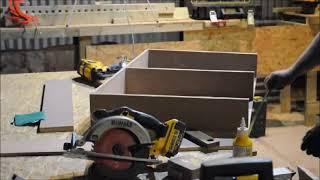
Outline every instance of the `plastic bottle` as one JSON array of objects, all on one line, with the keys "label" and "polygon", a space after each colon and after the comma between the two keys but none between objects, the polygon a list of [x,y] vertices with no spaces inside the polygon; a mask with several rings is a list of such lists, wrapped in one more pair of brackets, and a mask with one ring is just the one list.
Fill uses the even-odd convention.
[{"label": "plastic bottle", "polygon": [[248,131],[249,129],[246,127],[245,118],[242,118],[241,122],[240,127],[237,128],[237,135],[233,143],[233,157],[239,157],[252,156],[252,147],[253,143],[251,139],[249,138]]}]

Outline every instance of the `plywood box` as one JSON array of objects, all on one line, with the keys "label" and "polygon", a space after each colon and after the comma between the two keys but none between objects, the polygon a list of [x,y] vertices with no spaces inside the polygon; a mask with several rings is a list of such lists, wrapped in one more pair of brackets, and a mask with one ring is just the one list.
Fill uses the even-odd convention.
[{"label": "plywood box", "polygon": [[[197,52],[179,51],[156,50],[146,50],[123,69],[116,74],[102,85],[90,95],[90,102],[91,112],[97,109],[111,109],[123,106],[127,106],[140,111],[151,114],[163,121],[175,118],[185,122],[189,128],[193,129],[213,132],[215,136],[224,137],[233,137],[240,122],[241,117],[248,118],[248,104],[253,95],[256,60],[256,55],[252,54],[241,54],[237,60],[237,54],[229,53]],[[229,65],[223,71],[223,63]],[[248,60],[242,56],[249,56],[252,60]],[[197,60],[199,63],[192,62]]]}]

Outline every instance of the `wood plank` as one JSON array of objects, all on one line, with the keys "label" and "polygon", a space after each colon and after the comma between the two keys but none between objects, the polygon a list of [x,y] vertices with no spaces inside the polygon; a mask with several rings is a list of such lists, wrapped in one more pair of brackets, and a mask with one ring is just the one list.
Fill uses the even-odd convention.
[{"label": "wood plank", "polygon": [[71,140],[71,133],[67,136],[64,135],[59,137],[60,136],[56,134],[53,136],[37,136],[36,138],[30,139],[24,139],[18,140],[15,138],[11,138],[11,137],[4,139],[6,140],[1,140],[1,151],[0,156],[3,157],[27,156],[58,155],[62,155],[64,151],[63,148],[63,144],[66,142],[70,142]]},{"label": "wood plank", "polygon": [[72,25],[68,27],[62,26],[38,26],[37,28],[33,27],[21,28],[0,28],[1,39],[3,40],[25,38],[34,38],[35,34],[37,35],[37,38],[60,37],[74,37],[89,36],[110,35],[131,34],[132,32],[131,26],[133,26],[134,32],[135,34],[144,33],[169,32],[190,31],[203,29],[203,21],[198,21],[190,19],[179,20],[173,19],[171,20],[161,20],[160,19],[158,23],[154,22],[147,22],[131,23],[129,26],[127,23],[121,24],[109,24],[87,25]]},{"label": "wood plank", "polygon": [[309,71],[311,72],[307,72],[306,78],[306,82],[305,105],[305,125],[308,126],[312,126],[316,123],[317,117],[317,115],[320,111],[319,104],[317,101],[317,72],[315,71]]},{"label": "wood plank", "polygon": [[91,37],[80,37],[79,40],[79,46],[80,56],[80,60],[82,59],[86,59],[87,55],[86,54],[86,46],[91,45]]},{"label": "wood plank", "polygon": [[281,112],[283,113],[287,113],[291,112],[291,86],[289,85],[287,86],[283,89],[280,92],[280,100]]},{"label": "wood plank", "polygon": [[46,114],[47,118],[45,121],[41,121],[39,127],[39,132],[54,132],[73,131],[74,127],[73,116],[72,91],[72,84],[71,80],[49,80],[45,84],[41,110]]},{"label": "wood plank", "polygon": [[170,68],[193,69],[221,70],[248,71],[252,71],[256,72],[257,58],[257,54],[253,53],[243,53],[221,52],[192,51],[162,50],[155,50],[151,49],[149,56],[149,67],[153,68]]},{"label": "wood plank", "polygon": [[[153,115],[163,122],[173,118],[176,118],[186,123],[187,126],[196,130],[206,131],[210,131],[214,133],[214,137],[234,137],[241,118],[243,117],[248,118],[248,105],[249,99],[243,98],[215,98],[175,96],[147,95],[143,95],[99,94],[92,93],[90,96],[90,106],[91,112],[101,108],[108,109],[114,109],[123,106],[127,106],[134,109]],[[229,112],[232,108],[232,113]]]},{"label": "wood plank", "polygon": [[254,71],[242,71],[198,70],[174,69],[152,68],[143,69],[141,68],[127,68],[126,77],[126,94],[145,94],[166,95],[189,96],[199,96],[222,97],[229,97],[246,98],[253,99],[254,79]]},{"label": "wood plank", "polygon": [[120,94],[124,94],[125,92],[125,85],[126,69],[124,68],[119,71],[110,78],[106,80],[107,81],[102,84],[104,85],[100,85],[95,91],[97,93],[107,93]]}]

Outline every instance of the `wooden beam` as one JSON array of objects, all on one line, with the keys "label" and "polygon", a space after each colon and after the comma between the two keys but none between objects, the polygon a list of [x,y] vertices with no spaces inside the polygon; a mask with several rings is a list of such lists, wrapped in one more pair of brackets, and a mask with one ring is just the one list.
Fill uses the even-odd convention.
[{"label": "wooden beam", "polygon": [[311,71],[307,73],[306,78],[306,86],[305,109],[305,125],[308,126],[312,126],[316,123],[317,115],[320,111],[319,101],[318,103],[317,100],[317,72],[313,71]]},{"label": "wooden beam", "polygon": [[289,85],[287,86],[283,89],[280,92],[280,104],[281,112],[283,113],[287,113],[291,112],[291,86]]},{"label": "wooden beam", "polygon": [[21,28],[0,28],[1,39],[3,40],[25,38],[34,38],[37,33],[37,38],[60,37],[73,37],[90,36],[109,35],[113,35],[128,34],[132,33],[132,26],[133,28],[133,33],[137,34],[144,33],[169,32],[190,31],[197,30],[201,30],[204,28],[203,21],[198,21],[190,19],[185,20],[177,20],[174,19],[170,20],[160,20],[159,23],[153,22],[147,22],[131,23],[129,26],[127,23],[121,24],[110,24],[88,25],[72,25],[68,27],[62,26],[44,26]]},{"label": "wooden beam", "polygon": [[80,61],[81,59],[85,59],[87,58],[86,51],[86,47],[89,45],[91,45],[91,37],[86,36],[84,37],[80,37],[79,40],[79,45]]}]

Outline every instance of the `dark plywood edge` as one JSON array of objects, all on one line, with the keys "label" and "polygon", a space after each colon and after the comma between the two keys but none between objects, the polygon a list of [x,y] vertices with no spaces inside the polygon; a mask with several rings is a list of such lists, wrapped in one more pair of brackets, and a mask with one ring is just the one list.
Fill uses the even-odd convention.
[{"label": "dark plywood edge", "polygon": [[127,106],[140,111],[153,115],[163,122],[173,118],[178,119],[186,123],[188,127],[197,130],[213,132],[217,137],[234,137],[241,118],[245,116],[246,120],[248,116],[248,105],[249,99],[245,98],[223,98],[195,97],[173,96],[147,95],[137,95],[103,94],[90,94],[90,104],[91,112],[97,109],[112,109],[123,106]]},{"label": "dark plywood edge", "polygon": [[64,153],[63,146],[64,142],[70,142],[71,138],[71,134],[67,136],[62,138],[57,136],[43,137],[44,136],[33,138],[35,139],[24,139],[18,140],[15,138],[9,138],[5,140],[1,141],[1,151],[0,156],[3,157],[27,156],[32,156],[53,155],[60,155]]},{"label": "dark plywood edge", "polygon": [[73,113],[72,94],[72,80],[50,80],[45,83],[45,87],[44,94],[42,100],[42,105],[41,110],[46,114],[47,118],[46,120],[40,122],[39,128],[38,130],[40,133],[45,132],[58,132],[73,131],[74,129]]},{"label": "dark plywood edge", "polygon": [[149,94],[166,95],[189,96],[199,96],[222,97],[229,97],[246,98],[253,99],[254,79],[254,71],[233,71],[211,70],[200,70],[178,69],[148,68],[149,69],[135,68],[127,68],[126,77],[126,94]]},{"label": "dark plywood edge", "polygon": [[245,53],[225,52],[203,51],[194,51],[172,50],[165,50],[149,49],[149,67],[162,68],[170,68],[193,69],[198,69],[221,70],[231,70],[248,71],[252,71],[256,72],[257,68],[257,53]]}]

